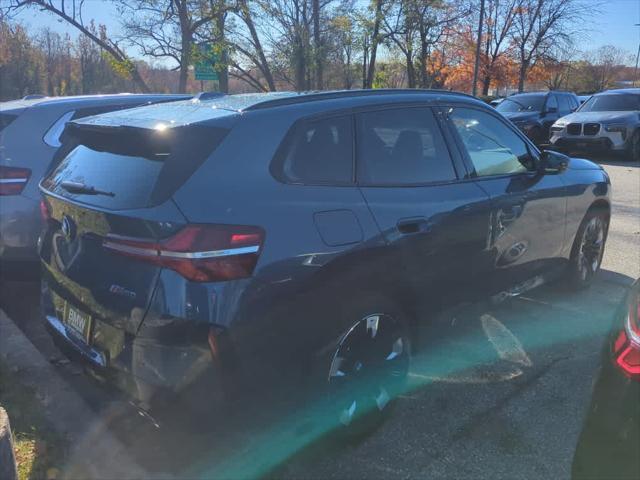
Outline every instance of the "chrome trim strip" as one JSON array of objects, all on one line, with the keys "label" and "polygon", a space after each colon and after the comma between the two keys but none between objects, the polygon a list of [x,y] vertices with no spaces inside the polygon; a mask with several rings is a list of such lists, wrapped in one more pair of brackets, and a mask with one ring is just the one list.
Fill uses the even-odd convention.
[{"label": "chrome trim strip", "polygon": [[59,334],[63,337],[81,353],[85,358],[99,366],[106,368],[106,359],[103,353],[96,350],[69,334],[66,327],[56,316],[46,315],[45,317],[48,324]]},{"label": "chrome trim strip", "polygon": [[211,251],[195,252],[175,252],[158,250],[151,248],[142,248],[108,241],[104,241],[103,246],[120,252],[152,257],[157,257],[183,259],[202,259],[223,257],[246,254],[255,253],[261,248],[258,245]]},{"label": "chrome trim strip", "polygon": [[222,250],[195,252],[180,252],[160,251],[159,253],[161,257],[173,258],[196,259],[201,259],[222,257],[238,255],[244,254],[255,253],[259,250],[260,246],[256,245],[254,246],[241,247]]},{"label": "chrome trim strip", "polygon": [[158,250],[151,248],[144,248],[123,244],[107,241],[103,242],[103,246],[107,248],[125,253],[147,256],[158,256]]},{"label": "chrome trim strip", "polygon": [[3,178],[1,179],[0,180],[0,184],[9,184],[26,183],[28,180],[28,178]]}]

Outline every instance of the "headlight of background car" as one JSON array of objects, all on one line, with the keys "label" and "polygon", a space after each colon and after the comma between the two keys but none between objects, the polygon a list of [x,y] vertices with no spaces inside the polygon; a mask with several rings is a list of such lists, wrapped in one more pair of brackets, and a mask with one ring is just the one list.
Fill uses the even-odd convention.
[{"label": "headlight of background car", "polygon": [[607,132],[617,132],[622,134],[622,138],[624,139],[626,138],[627,126],[624,124],[608,124],[610,125],[605,125],[604,128]]}]

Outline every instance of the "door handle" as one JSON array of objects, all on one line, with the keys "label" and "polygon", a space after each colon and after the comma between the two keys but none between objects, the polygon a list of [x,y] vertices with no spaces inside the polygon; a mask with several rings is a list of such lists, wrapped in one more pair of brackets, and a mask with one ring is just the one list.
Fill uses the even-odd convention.
[{"label": "door handle", "polygon": [[418,218],[414,218],[402,219],[397,222],[397,229],[401,234],[406,235],[412,234],[423,233],[430,231],[430,225],[426,219],[427,218],[420,217]]}]

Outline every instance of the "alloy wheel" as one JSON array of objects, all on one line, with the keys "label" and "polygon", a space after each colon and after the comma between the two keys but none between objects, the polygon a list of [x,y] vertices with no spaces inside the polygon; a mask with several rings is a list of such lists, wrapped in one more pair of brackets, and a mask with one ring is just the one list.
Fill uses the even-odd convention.
[{"label": "alloy wheel", "polygon": [[410,354],[409,342],[398,322],[389,314],[378,313],[368,315],[357,322],[348,332],[340,343],[332,359],[328,379],[333,400],[338,407],[339,422],[345,426],[350,426],[360,418],[370,413],[382,412],[401,389],[408,373]]},{"label": "alloy wheel", "polygon": [[578,266],[581,279],[584,280],[594,275],[598,270],[602,258],[605,234],[605,225],[603,220],[598,216],[594,216],[587,224],[584,230],[580,246],[578,261]]}]

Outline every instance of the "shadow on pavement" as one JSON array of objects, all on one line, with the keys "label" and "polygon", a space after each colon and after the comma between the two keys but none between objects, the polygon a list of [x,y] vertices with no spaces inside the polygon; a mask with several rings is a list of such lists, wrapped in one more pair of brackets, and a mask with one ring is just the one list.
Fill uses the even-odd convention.
[{"label": "shadow on pavement", "polygon": [[[58,370],[92,407],[142,466],[155,476],[165,473],[181,476],[309,478],[369,478],[396,475],[412,478],[443,476],[514,476],[558,478],[565,476],[589,397],[588,393],[603,339],[608,331],[614,311],[633,279],[614,272],[602,270],[591,290],[570,293],[557,284],[547,285],[498,305],[476,304],[444,313],[436,320],[439,331],[438,342],[428,342],[414,359],[407,388],[397,400],[392,416],[374,435],[356,442],[340,442],[331,432],[318,427],[314,407],[305,404],[269,411],[270,406],[255,397],[243,400],[218,413],[213,421],[194,417],[177,406],[158,427],[136,409],[63,361]],[[49,339],[39,318],[37,286],[21,283],[2,285],[0,304],[5,311],[52,363],[61,356]],[[90,449],[91,438],[84,439]]]}]

